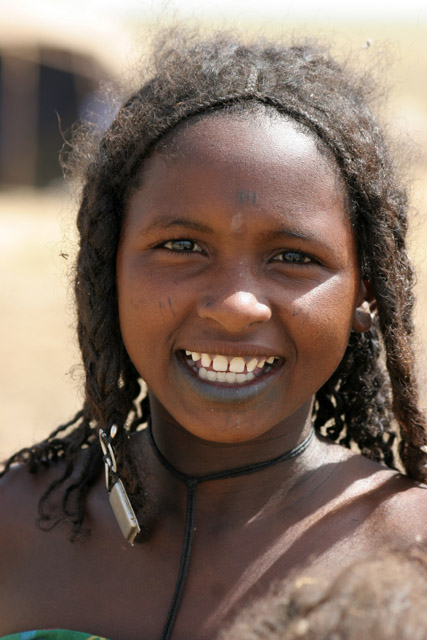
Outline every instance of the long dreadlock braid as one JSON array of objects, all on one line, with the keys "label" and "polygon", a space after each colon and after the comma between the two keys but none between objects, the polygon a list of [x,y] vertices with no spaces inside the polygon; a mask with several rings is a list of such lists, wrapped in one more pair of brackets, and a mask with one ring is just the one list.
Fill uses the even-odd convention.
[{"label": "long dreadlock braid", "polygon": [[[144,492],[136,484],[131,457],[123,464],[127,435],[149,417],[148,397],[138,400],[141,390],[137,372],[125,350],[120,333],[117,302],[115,260],[125,208],[131,193],[138,187],[143,160],[182,120],[199,114],[207,116],[220,109],[238,111],[249,118],[252,110],[275,111],[291,118],[316,140],[320,151],[334,157],[347,188],[349,212],[357,242],[363,278],[370,281],[378,306],[370,332],[351,334],[347,349],[339,368],[316,395],[313,418],[316,428],[344,446],[357,445],[364,455],[395,468],[394,440],[399,436],[401,462],[409,475],[418,480],[427,480],[425,445],[427,441],[424,418],[419,409],[412,347],[413,271],[404,246],[407,227],[407,205],[405,193],[400,187],[383,136],[367,105],[369,93],[365,78],[360,79],[332,59],[323,49],[310,43],[296,46],[283,46],[259,42],[248,46],[223,33],[207,40],[171,30],[156,42],[151,77],[126,100],[94,153],[88,154],[83,144],[76,145],[75,158],[89,157],[78,220],[80,243],[75,284],[78,318],[78,336],[86,373],[85,404],[74,420],[60,427],[46,441],[17,453],[7,463],[5,472],[13,462],[26,462],[31,471],[62,458],[66,464],[62,476],[48,488],[41,501],[42,518],[48,518],[47,499],[74,474],[74,481],[63,490],[62,511],[79,531],[84,517],[84,495],[101,471],[102,459],[96,436],[97,429],[118,425],[118,459],[135,506],[144,509]],[[83,457],[77,472],[75,463]]]}]

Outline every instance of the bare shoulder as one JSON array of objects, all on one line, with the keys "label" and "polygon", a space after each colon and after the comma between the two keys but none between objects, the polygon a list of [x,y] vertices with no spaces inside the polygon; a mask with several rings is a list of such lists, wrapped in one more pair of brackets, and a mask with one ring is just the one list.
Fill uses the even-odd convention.
[{"label": "bare shoulder", "polygon": [[0,535],[2,539],[6,533],[10,534],[12,529],[24,522],[28,523],[29,518],[34,520],[37,516],[37,507],[39,499],[49,485],[49,477],[53,480],[53,474],[48,472],[35,474],[29,472],[28,468],[24,465],[19,465],[10,469],[4,476],[0,478],[0,517],[2,524]]},{"label": "bare shoulder", "polygon": [[427,485],[418,482],[396,471],[362,458],[361,467],[368,475],[362,475],[360,484],[362,488],[364,504],[370,515],[367,519],[371,532],[380,544],[397,545],[411,544],[415,542],[427,541]]},{"label": "bare shoulder", "polygon": [[[25,465],[18,465],[10,469],[0,480],[0,521],[2,525],[0,529],[0,558],[7,553],[7,549],[13,541],[14,547],[18,544],[27,547],[32,545],[39,536],[46,538],[44,529],[49,529],[54,522],[61,519],[63,515],[61,504],[63,492],[75,479],[74,473],[64,482],[59,483],[65,472],[65,463],[60,461],[45,469],[41,469],[32,474]],[[56,490],[48,501],[49,511],[52,517],[52,522],[44,527],[40,520],[39,504],[41,500],[54,485],[58,485]],[[95,486],[91,493],[90,505],[94,508],[98,508],[97,501],[98,492]],[[60,538],[64,538],[64,530],[70,526],[64,523],[63,531]],[[78,473],[79,462],[74,466]],[[65,538],[69,537],[65,531]]]},{"label": "bare shoulder", "polygon": [[[38,549],[40,554],[46,554],[50,556],[55,552],[64,552],[71,537],[71,527],[70,518],[65,517],[62,508],[62,498],[68,483],[57,483],[64,475],[65,463],[59,461],[46,468],[42,468],[35,473],[30,473],[26,465],[18,465],[10,469],[0,480],[0,521],[2,525],[0,529],[0,572],[3,576],[12,561],[18,557],[27,559],[26,572],[32,565],[31,558],[34,548]],[[44,506],[44,513],[48,514],[45,520],[42,519],[39,507],[41,499],[48,494],[49,490],[56,485],[58,489],[48,497]],[[16,576],[19,566],[15,564],[13,572]],[[75,479],[70,476],[68,485]]]},{"label": "bare shoulder", "polygon": [[388,481],[395,489],[379,506],[378,510],[382,517],[384,524],[394,535],[409,543],[416,542],[427,541],[427,485],[415,482],[414,480],[400,474],[392,474]]},{"label": "bare shoulder", "polygon": [[[93,488],[90,504],[97,513],[84,519],[84,528],[89,532],[73,542],[71,537],[72,529],[69,521],[64,516],[61,506],[64,484],[52,499],[50,513],[55,517],[45,522],[40,522],[39,505],[40,499],[52,485],[63,475],[65,466],[60,462],[33,474],[23,465],[9,470],[0,480],[0,636],[24,628],[42,628],[47,624],[57,624],[44,618],[50,610],[48,603],[55,602],[56,594],[78,592],[77,583],[86,584],[91,570],[100,559],[93,560],[94,545],[90,533],[95,517],[102,521],[103,513],[100,508],[97,487]],[[58,613],[59,624],[65,624],[63,620]]]},{"label": "bare shoulder", "polygon": [[336,494],[330,504],[335,521],[337,513],[344,513],[354,524],[354,536],[359,535],[366,538],[367,543],[378,547],[410,544],[416,541],[427,541],[427,485],[418,482],[392,469],[388,468],[361,455],[338,446],[329,444],[329,463],[335,463],[335,473],[331,476]]},{"label": "bare shoulder", "polygon": [[16,592],[16,583],[25,584],[27,573],[31,564],[30,559],[32,550],[39,548],[38,539],[41,533],[38,523],[38,502],[53,478],[53,474],[49,471],[38,474],[31,474],[24,465],[10,469],[0,480],[0,603],[0,631],[4,631],[2,625],[11,608],[16,608],[12,603],[11,594]]},{"label": "bare shoulder", "polygon": [[0,572],[4,572],[12,558],[25,553],[25,549],[30,548],[42,532],[38,524],[39,518],[39,501],[49,487],[61,474],[61,469],[57,467],[40,471],[36,473],[30,473],[26,465],[20,465],[9,470],[0,480],[0,520],[2,524],[0,528]]}]

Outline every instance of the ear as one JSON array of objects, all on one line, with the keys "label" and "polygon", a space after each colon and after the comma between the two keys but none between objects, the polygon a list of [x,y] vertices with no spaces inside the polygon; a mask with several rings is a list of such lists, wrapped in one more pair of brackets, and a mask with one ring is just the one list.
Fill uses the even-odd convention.
[{"label": "ear", "polygon": [[368,331],[372,325],[372,315],[376,308],[376,301],[374,297],[370,281],[361,279],[359,294],[356,308],[354,314],[352,329],[355,331],[360,333]]}]

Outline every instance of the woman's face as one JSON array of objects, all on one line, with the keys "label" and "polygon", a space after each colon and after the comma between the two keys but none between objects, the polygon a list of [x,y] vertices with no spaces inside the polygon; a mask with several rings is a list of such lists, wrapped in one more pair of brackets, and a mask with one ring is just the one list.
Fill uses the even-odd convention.
[{"label": "woman's face", "polygon": [[319,152],[313,139],[284,118],[257,115],[242,120],[233,115],[219,114],[191,120],[176,132],[168,148],[158,150],[144,164],[141,187],[131,196],[127,207],[117,260],[117,281],[121,330],[128,354],[153,395],[174,420],[190,432],[206,440],[229,443],[251,440],[278,425],[288,428],[300,408],[310,404],[313,394],[327,381],[341,361],[353,326],[356,308],[364,299],[354,238],[345,208],[345,191],[333,162]]}]

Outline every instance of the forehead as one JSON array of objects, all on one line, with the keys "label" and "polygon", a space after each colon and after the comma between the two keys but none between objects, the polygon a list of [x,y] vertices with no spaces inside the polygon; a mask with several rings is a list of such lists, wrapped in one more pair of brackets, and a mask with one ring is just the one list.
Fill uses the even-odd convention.
[{"label": "forehead", "polygon": [[203,229],[228,242],[235,238],[238,243],[233,249],[240,251],[243,246],[260,246],[264,239],[286,233],[294,238],[311,238],[329,250],[338,250],[345,254],[354,252],[355,240],[347,210],[346,191],[333,156],[319,149],[315,137],[302,130],[294,122],[281,117],[242,118],[227,114],[194,119],[184,123],[165,138],[143,165],[139,184],[128,199],[124,221],[124,236],[143,237],[149,230],[176,229],[174,233],[183,234],[183,228]]},{"label": "forehead", "polygon": [[193,176],[202,178],[204,189],[209,188],[209,175],[214,172],[216,181],[222,175],[225,188],[235,188],[236,184],[231,185],[231,175],[244,187],[268,190],[270,194],[277,190],[282,193],[286,183],[290,197],[292,192],[304,193],[308,196],[344,201],[346,190],[340,172],[332,153],[316,136],[306,131],[294,121],[271,110],[259,113],[246,112],[240,113],[217,112],[213,114],[193,117],[183,122],[161,139],[151,156],[144,161],[139,186],[146,185],[167,172],[170,178],[177,172],[192,172]]},{"label": "forehead", "polygon": [[[184,154],[186,150],[193,152],[200,144],[200,151],[204,150],[206,138],[210,139],[209,149],[211,153],[220,152],[221,156],[226,149],[230,148],[230,144],[222,145],[222,136],[225,135],[238,146],[239,150],[250,149],[257,140],[258,144],[267,134],[269,146],[274,137],[276,142],[271,148],[272,153],[280,149],[283,143],[297,143],[299,148],[311,149],[318,146],[319,139],[305,127],[287,116],[270,107],[266,108],[261,107],[253,110],[220,110],[189,117],[178,124],[161,139],[156,146],[156,150],[171,153],[177,151]],[[329,154],[324,144],[324,155]]]}]

